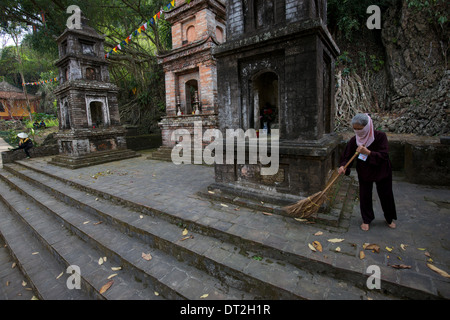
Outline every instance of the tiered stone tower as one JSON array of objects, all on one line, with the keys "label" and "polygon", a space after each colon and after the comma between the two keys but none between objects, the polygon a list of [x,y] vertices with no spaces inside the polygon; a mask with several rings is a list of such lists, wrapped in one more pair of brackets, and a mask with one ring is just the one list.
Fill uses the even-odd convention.
[{"label": "tiered stone tower", "polygon": [[88,20],[82,17],[82,29],[66,29],[57,40],[60,59],[55,63],[59,70],[59,76],[60,84],[55,91],[58,107],[59,129],[57,136],[60,154],[52,159],[52,164],[73,168],[81,167],[138,156],[135,152],[127,149],[125,137],[126,130],[121,126],[117,98],[118,88],[110,82],[108,64],[104,56],[103,37],[87,24]]}]

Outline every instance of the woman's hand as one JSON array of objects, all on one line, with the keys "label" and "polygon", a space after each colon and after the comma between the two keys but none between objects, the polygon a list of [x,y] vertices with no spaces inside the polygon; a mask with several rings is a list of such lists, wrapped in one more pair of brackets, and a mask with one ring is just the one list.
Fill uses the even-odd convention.
[{"label": "woman's hand", "polygon": [[363,145],[364,146],[359,146],[356,150],[356,152],[369,156],[371,152],[369,149],[368,149]]}]

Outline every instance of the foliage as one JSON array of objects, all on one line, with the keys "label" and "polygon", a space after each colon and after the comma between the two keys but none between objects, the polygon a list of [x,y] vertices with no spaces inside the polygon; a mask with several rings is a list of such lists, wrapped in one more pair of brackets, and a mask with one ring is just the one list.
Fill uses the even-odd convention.
[{"label": "foliage", "polygon": [[366,22],[369,16],[366,11],[368,7],[375,4],[379,6],[382,12],[386,10],[390,5],[396,2],[398,0],[380,0],[375,2],[372,0],[328,0],[327,12],[328,26],[333,33],[341,33],[346,40],[351,40],[354,33],[359,31],[363,28],[366,28]]},{"label": "foliage", "polygon": [[[109,51],[124,40],[127,36],[156,14],[162,6],[167,4],[169,0],[143,0],[139,1],[115,0],[2,0],[0,4],[0,9],[3,14],[0,18],[0,32],[5,30],[11,22],[28,25],[28,30],[34,30],[27,35],[22,43],[23,47],[33,51],[35,55],[28,51],[26,55],[31,57],[24,59],[31,63],[25,66],[25,78],[34,81],[55,77],[57,71],[53,64],[58,57],[57,46],[54,38],[59,36],[64,30],[68,15],[65,11],[69,5],[78,5],[84,14],[89,20],[89,24],[101,34],[105,34],[105,53]],[[146,126],[160,119],[165,107],[163,72],[156,59],[157,53],[163,53],[171,49],[171,31],[170,24],[163,19],[159,19],[156,25],[149,24],[149,28],[116,53],[111,54],[109,58],[111,80],[121,88],[119,95],[119,108],[121,112],[123,122]],[[0,60],[0,74],[6,74],[6,80],[19,85],[21,81],[7,47],[2,53]],[[43,104],[45,112],[55,113],[53,90],[52,84],[40,85],[38,93],[44,94]],[[29,87],[35,94],[38,87]],[[27,28],[23,26],[23,34]]]}]

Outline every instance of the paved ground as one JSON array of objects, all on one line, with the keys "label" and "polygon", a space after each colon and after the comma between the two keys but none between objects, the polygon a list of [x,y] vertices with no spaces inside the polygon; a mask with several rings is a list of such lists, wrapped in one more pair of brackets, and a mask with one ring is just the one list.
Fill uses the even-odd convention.
[{"label": "paved ground", "polygon": [[[448,298],[450,290],[450,281],[427,267],[430,258],[435,266],[450,273],[450,188],[416,185],[407,182],[397,173],[394,179],[394,191],[398,212],[397,229],[393,230],[387,227],[383,218],[377,196],[373,195],[376,212],[376,218],[371,225],[371,229],[367,233],[359,229],[361,222],[358,203],[354,207],[349,226],[346,230],[299,222],[291,218],[263,216],[266,222],[251,226],[265,240],[283,241],[285,247],[305,246],[316,239],[324,245],[324,259],[334,259],[338,261],[337,265],[352,268],[358,257],[364,243],[374,243],[379,245],[382,251],[378,254],[365,250],[365,266],[381,263],[385,266],[406,265],[416,272],[392,268],[392,274],[401,282],[423,283],[425,289],[430,286],[429,277],[440,279],[437,290],[446,292]],[[177,166],[169,162],[150,160],[143,157],[74,170],[59,168],[47,164],[48,158],[30,159],[42,169],[80,184],[106,192],[163,211],[168,210],[204,223],[221,224],[221,228],[238,232],[243,225],[252,225],[256,220],[243,220],[232,206],[226,207],[201,198],[196,193],[214,182],[214,167],[187,165]],[[221,216],[225,211],[235,212],[234,221],[224,221]],[[326,240],[331,238],[341,238],[346,240],[339,243],[330,243]],[[270,223],[271,218],[276,219],[277,223]],[[322,235],[313,235],[320,230]],[[299,238],[303,239],[303,243],[299,243]]]}]

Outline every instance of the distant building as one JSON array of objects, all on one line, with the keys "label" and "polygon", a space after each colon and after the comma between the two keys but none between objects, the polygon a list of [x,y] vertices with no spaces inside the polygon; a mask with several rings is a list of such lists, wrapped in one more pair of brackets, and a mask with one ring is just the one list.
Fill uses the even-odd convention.
[{"label": "distant building", "polygon": [[[0,119],[20,119],[29,117],[30,113],[27,107],[26,97],[22,90],[4,81],[0,82]],[[34,95],[28,94],[28,98],[30,105],[31,113],[35,113],[39,106],[40,102],[40,97]]]}]

